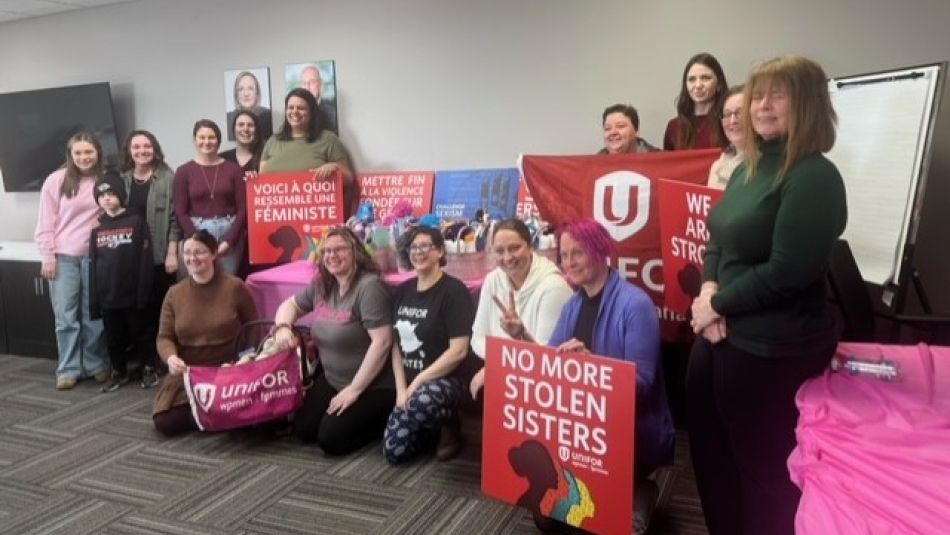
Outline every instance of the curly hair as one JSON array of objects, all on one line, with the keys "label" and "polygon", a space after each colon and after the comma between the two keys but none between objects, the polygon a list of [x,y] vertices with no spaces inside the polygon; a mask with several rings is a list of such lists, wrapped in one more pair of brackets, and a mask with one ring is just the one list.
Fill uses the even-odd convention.
[{"label": "curly hair", "polygon": [[438,229],[422,226],[416,226],[409,229],[398,238],[397,243],[397,247],[398,259],[401,266],[408,268],[412,267],[410,259],[410,248],[416,237],[422,235],[429,237],[435,249],[443,253],[438,264],[443,268],[447,263],[445,252],[445,244],[443,235]]}]

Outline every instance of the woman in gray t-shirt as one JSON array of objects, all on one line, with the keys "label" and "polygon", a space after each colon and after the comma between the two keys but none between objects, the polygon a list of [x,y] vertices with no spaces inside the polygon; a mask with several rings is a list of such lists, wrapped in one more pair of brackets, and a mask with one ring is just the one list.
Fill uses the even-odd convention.
[{"label": "woman in gray t-shirt", "polygon": [[302,315],[313,312],[312,334],[318,346],[322,371],[307,394],[304,405],[295,417],[295,432],[305,442],[316,442],[327,454],[346,454],[381,438],[387,418],[395,400],[391,371],[387,365],[392,338],[392,303],[389,289],[379,276],[379,270],[355,234],[348,227],[330,230],[325,239],[321,251],[318,276],[308,287],[282,303],[276,314],[276,339],[283,344],[294,344],[290,326]]}]

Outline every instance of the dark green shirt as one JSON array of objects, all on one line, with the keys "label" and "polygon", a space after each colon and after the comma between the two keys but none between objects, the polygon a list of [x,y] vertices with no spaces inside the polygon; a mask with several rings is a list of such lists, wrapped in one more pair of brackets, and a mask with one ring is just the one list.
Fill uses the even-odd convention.
[{"label": "dark green shirt", "polygon": [[746,181],[744,164],[737,168],[724,196],[708,217],[711,235],[706,254],[704,280],[719,282],[720,288],[711,301],[714,310],[726,318],[729,341],[737,348],[762,356],[784,357],[827,348],[836,342],[834,322],[827,308],[826,274],[833,244],[845,229],[847,218],[845,188],[837,168],[821,154],[810,155],[793,167],[781,183],[774,182],[784,160],[784,142],[765,142],[756,175]]}]

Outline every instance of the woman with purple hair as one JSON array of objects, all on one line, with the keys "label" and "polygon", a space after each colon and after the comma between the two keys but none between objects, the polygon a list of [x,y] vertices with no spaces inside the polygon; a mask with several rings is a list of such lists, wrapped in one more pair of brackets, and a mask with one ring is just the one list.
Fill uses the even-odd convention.
[{"label": "woman with purple hair", "polygon": [[645,292],[624,280],[606,261],[613,251],[613,240],[603,226],[591,219],[578,219],[563,224],[557,232],[560,265],[569,281],[578,289],[563,308],[549,343],[560,352],[585,352],[634,362],[637,368],[636,431],[635,445],[636,519],[638,530],[645,529],[656,493],[656,486],[646,479],[658,467],[672,463],[674,448],[674,427],[666,396],[660,354],[659,322],[654,305]]}]

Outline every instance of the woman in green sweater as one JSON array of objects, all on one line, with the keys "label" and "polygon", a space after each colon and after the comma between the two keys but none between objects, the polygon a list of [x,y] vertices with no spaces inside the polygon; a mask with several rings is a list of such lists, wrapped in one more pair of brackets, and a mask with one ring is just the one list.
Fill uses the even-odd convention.
[{"label": "woman in green sweater", "polygon": [[806,58],[787,56],[768,61],[752,71],[745,87],[743,119],[747,142],[745,159],[727,188],[724,197],[710,215],[711,238],[707,248],[703,288],[692,307],[692,325],[698,336],[691,353],[687,381],[691,452],[707,525],[711,534],[792,534],[800,492],[790,481],[785,461],[796,444],[795,430],[798,414],[794,398],[801,383],[825,369],[837,344],[834,320],[827,309],[825,279],[832,245],[845,228],[847,216],[844,184],[836,167],[822,155],[834,145],[836,119],[822,68]]}]

